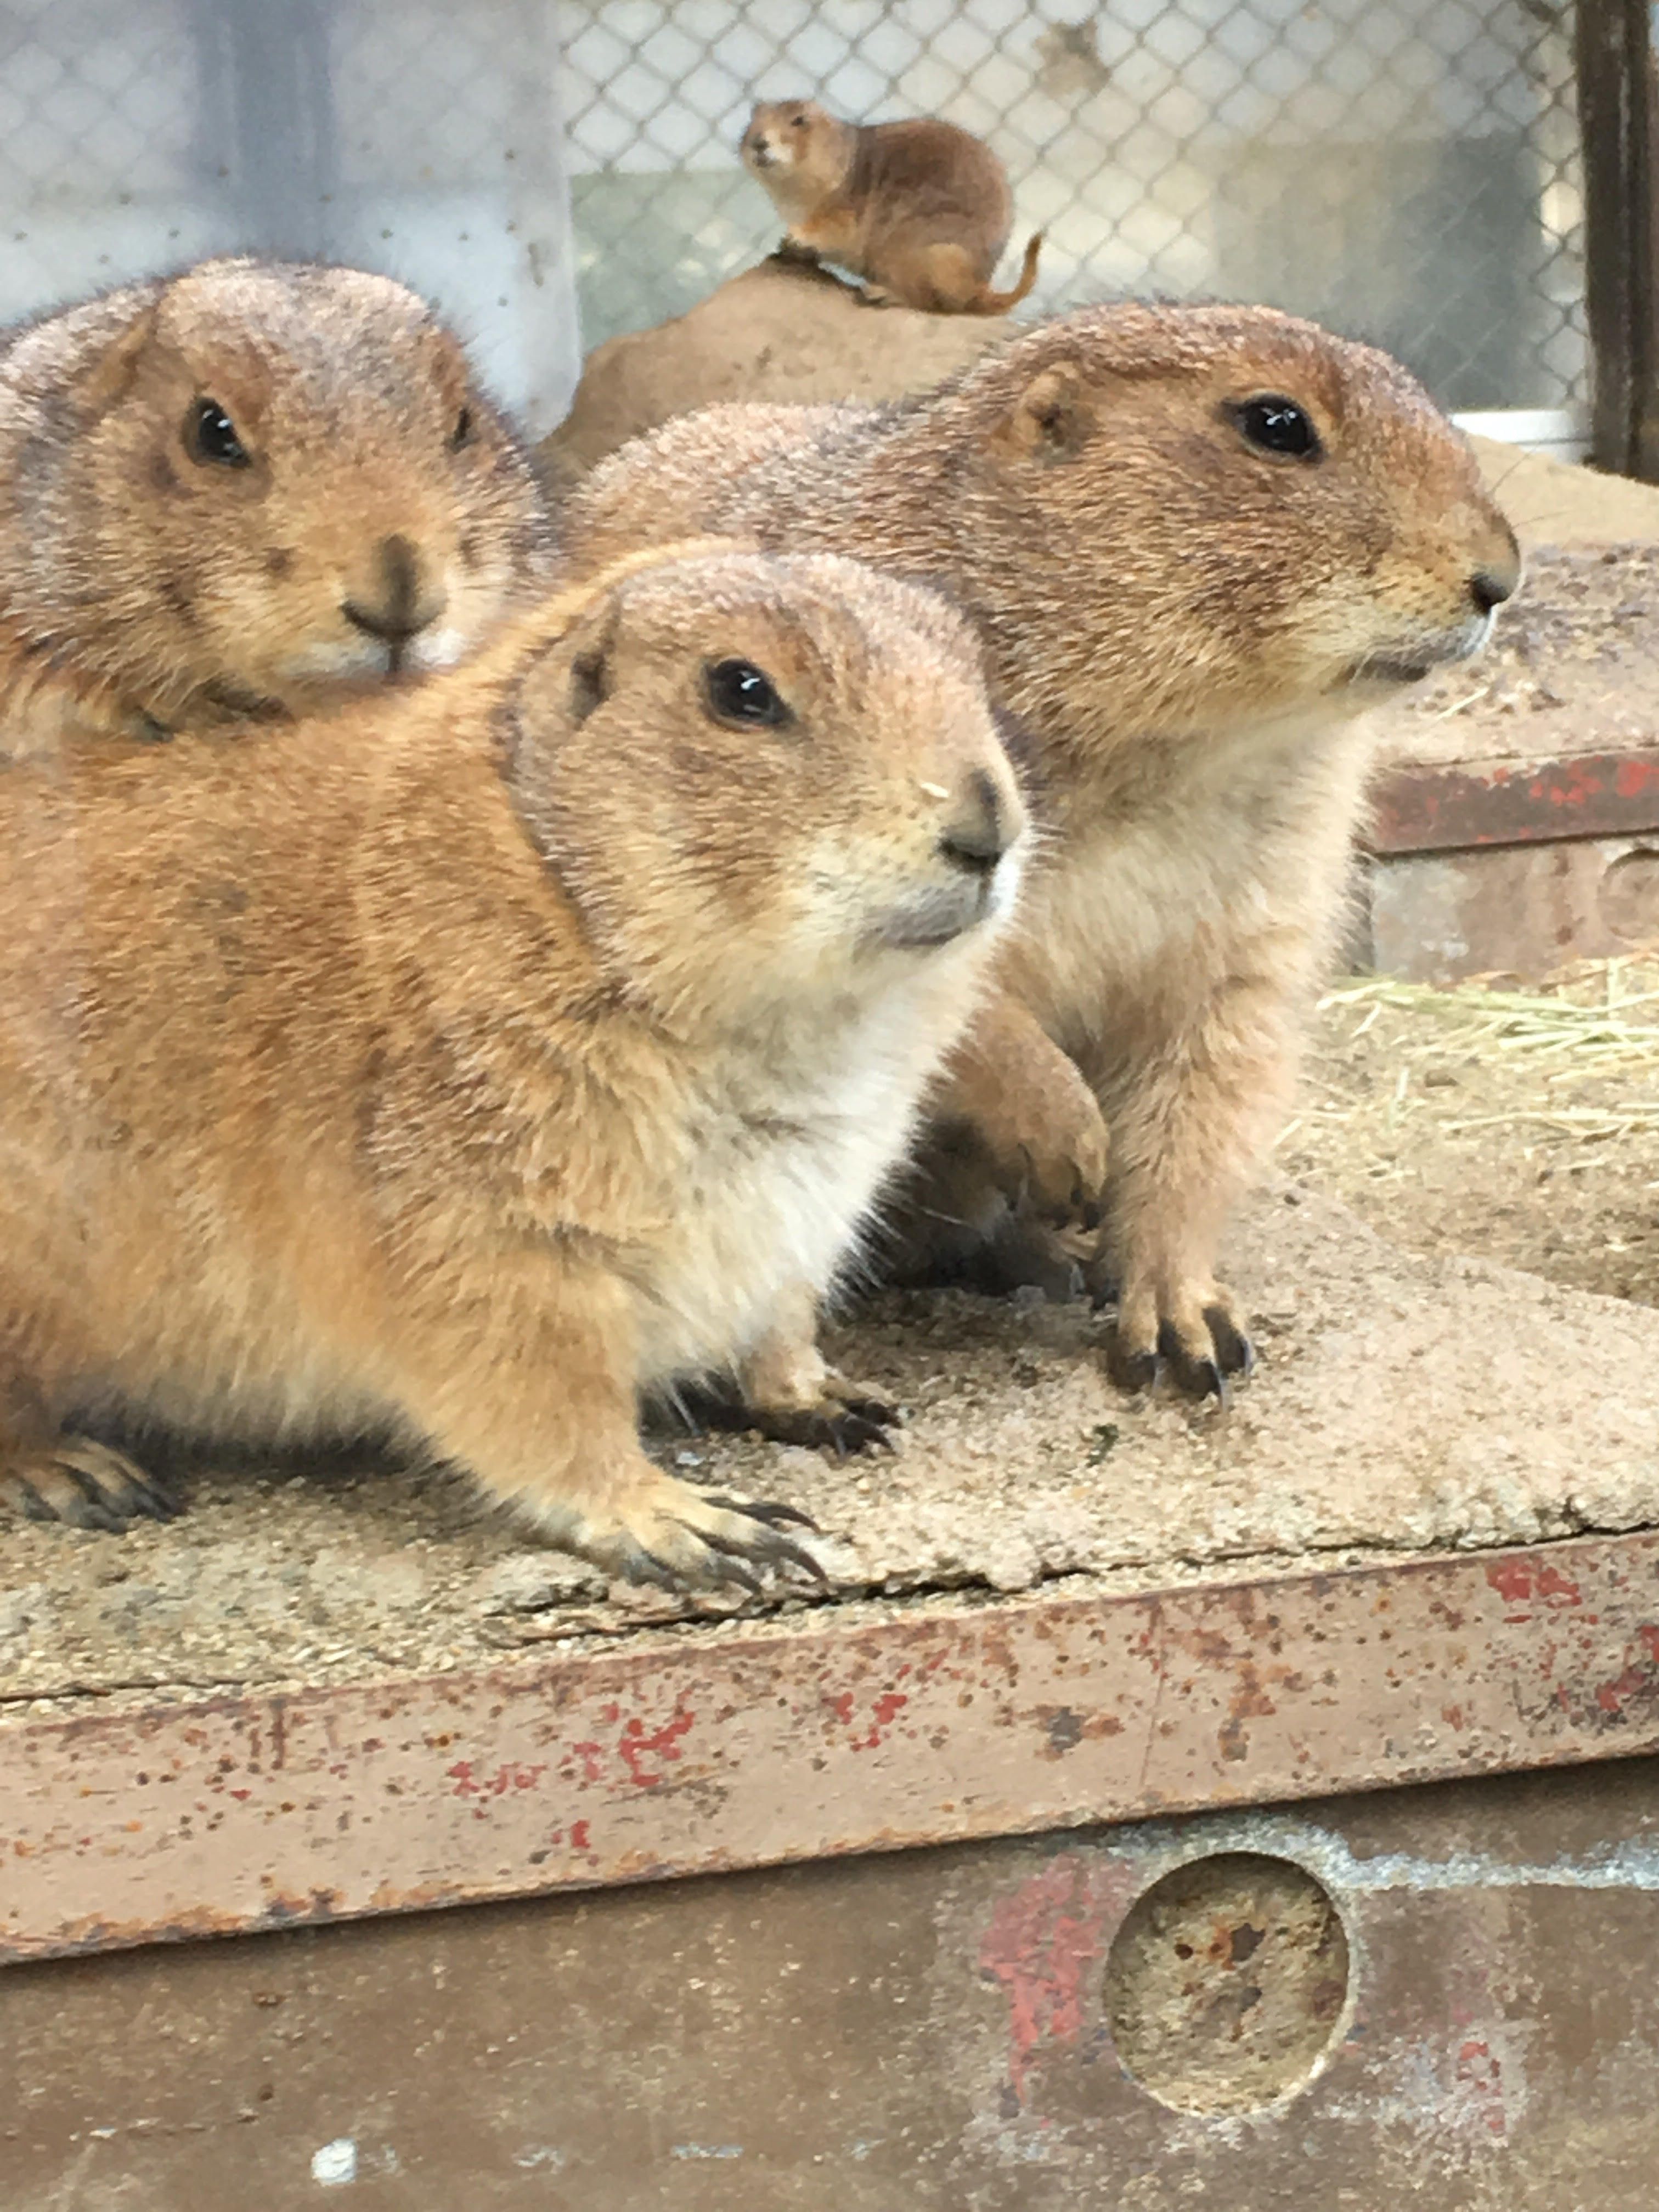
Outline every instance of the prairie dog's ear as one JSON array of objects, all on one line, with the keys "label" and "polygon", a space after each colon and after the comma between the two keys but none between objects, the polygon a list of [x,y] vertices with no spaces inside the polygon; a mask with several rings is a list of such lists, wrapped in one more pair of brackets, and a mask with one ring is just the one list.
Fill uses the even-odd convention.
[{"label": "prairie dog's ear", "polygon": [[154,335],[160,304],[154,300],[140,309],[125,326],[113,337],[76,380],[74,389],[76,404],[88,418],[95,416],[118,399],[131,385],[142,355]]},{"label": "prairie dog's ear", "polygon": [[513,750],[517,753],[527,738],[557,743],[559,733],[578,729],[611,695],[615,687],[614,655],[621,611],[617,592],[609,590],[580,610],[563,631],[533,652],[511,686],[510,722],[516,734]]},{"label": "prairie dog's ear", "polygon": [[621,611],[616,595],[609,593],[574,623],[565,641],[569,672],[568,711],[573,725],[578,726],[611,696],[615,685],[614,660]]},{"label": "prairie dog's ear", "polygon": [[1062,362],[1035,373],[1012,408],[997,438],[1008,453],[1042,459],[1067,459],[1085,443],[1095,428],[1095,416],[1085,396],[1081,373],[1076,363]]}]

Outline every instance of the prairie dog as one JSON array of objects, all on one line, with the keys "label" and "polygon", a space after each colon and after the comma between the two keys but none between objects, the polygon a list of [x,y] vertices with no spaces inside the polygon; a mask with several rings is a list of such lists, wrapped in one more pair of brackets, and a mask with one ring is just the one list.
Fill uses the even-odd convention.
[{"label": "prairie dog", "polygon": [[[853,550],[883,569],[936,582],[977,624],[995,702],[1012,726],[1047,838],[1016,934],[999,959],[1003,1060],[1062,1053],[1088,1080],[1111,1134],[1105,1261],[1119,1290],[1115,1369],[1127,1383],[1149,1382],[1164,1359],[1185,1388],[1217,1392],[1251,1357],[1242,1317],[1212,1273],[1220,1230],[1289,1098],[1305,1005],[1331,946],[1370,756],[1361,709],[1480,647],[1520,574],[1515,537],[1483,488],[1471,452],[1412,377],[1389,357],[1267,309],[1128,306],[1084,309],[1016,339],[930,396],[887,407],[718,408],[672,422],[604,462],[575,493],[562,523],[569,570],[689,527],[742,530],[804,550]],[[984,1123],[985,1055],[939,1104],[939,1122]]]},{"label": "prairie dog", "polygon": [[708,1498],[657,1470],[637,1441],[635,1396],[762,1349],[780,1311],[823,1291],[910,1133],[922,1089],[964,1020],[1019,874],[1024,808],[992,722],[968,628],[934,596],[838,559],[696,550],[637,561],[521,618],[476,660],[396,701],[366,702],[297,727],[161,750],[81,748],[48,772],[16,766],[0,792],[0,1468],[29,1510],[106,1526],[168,1504],[136,1464],[80,1431],[104,1415],[245,1443],[385,1431],[427,1445],[543,1534],[624,1576],[747,1581],[756,1563],[802,1558],[780,1509]]},{"label": "prairie dog", "polygon": [[230,258],[117,290],[6,335],[0,355],[0,753],[40,750],[62,732],[162,734],[239,719],[292,717],[399,674],[420,675],[456,662],[546,578],[549,538],[542,494],[511,428],[477,387],[460,345],[422,301],[397,283],[355,270]]},{"label": "prairie dog", "polygon": [[757,104],[740,142],[743,161],[768,192],[786,225],[785,257],[835,261],[863,281],[867,301],[939,313],[990,315],[1006,313],[1030,293],[1035,282],[1042,234],[1029,240],[1019,280],[1008,292],[995,292],[990,284],[1012,228],[1013,204],[1006,171],[993,149],[971,134],[944,121],[926,118],[858,126],[837,118],[811,100]]}]

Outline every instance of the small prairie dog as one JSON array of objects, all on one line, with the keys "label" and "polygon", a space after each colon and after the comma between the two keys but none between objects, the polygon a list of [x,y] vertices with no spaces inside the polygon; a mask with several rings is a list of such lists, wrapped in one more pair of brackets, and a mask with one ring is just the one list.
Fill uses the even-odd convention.
[{"label": "small prairie dog", "polygon": [[228,258],[112,292],[8,334],[0,354],[0,753],[40,750],[63,732],[160,735],[238,719],[291,717],[398,674],[417,675],[455,663],[545,579],[550,535],[543,497],[513,431],[477,386],[460,345],[423,301],[396,282],[354,270]]},{"label": "small prairie dog", "polygon": [[941,600],[843,560],[693,548],[635,562],[520,620],[475,660],[397,701],[363,702],[295,728],[165,749],[85,748],[0,782],[0,1468],[28,1511],[106,1527],[169,1504],[138,1467],[76,1425],[157,1424],[242,1443],[384,1432],[428,1446],[541,1534],[626,1577],[748,1581],[762,1562],[804,1559],[783,1509],[707,1497],[658,1470],[637,1440],[635,1397],[762,1350],[781,1310],[823,1292],[909,1136],[923,1087],[964,1020],[1019,874],[1023,801],[990,718],[970,633]]},{"label": "small prairie dog", "polygon": [[[1164,1362],[1184,1388],[1216,1392],[1251,1358],[1243,1317],[1212,1273],[1228,1212],[1287,1108],[1306,1005],[1333,945],[1370,751],[1360,710],[1480,648],[1520,574],[1515,536],[1484,489],[1471,451],[1407,372],[1385,356],[1268,309],[1119,306],[1085,309],[1013,340],[931,395],[884,407],[720,407],[672,422],[604,462],[576,492],[561,522],[569,572],[691,528],[742,531],[806,550],[854,550],[881,569],[937,583],[978,625],[994,701],[1009,722],[1045,837],[1016,934],[999,957],[1000,991],[935,1111],[938,1133],[995,1127],[999,1066],[1035,1096],[1046,1056],[1066,1110],[1049,1181],[1063,1188],[1078,1131],[1066,1073],[1083,1076],[1111,1134],[1102,1273],[1118,1290],[1115,1370],[1126,1383],[1146,1383]],[[1000,1200],[947,1176],[959,1199],[958,1238],[983,1234]]]},{"label": "small prairie dog", "polygon": [[1006,171],[992,149],[969,132],[939,119],[920,119],[860,125],[837,119],[813,101],[782,101],[757,105],[741,140],[742,160],[767,191],[787,228],[782,251],[787,258],[832,260],[863,281],[867,301],[939,313],[991,315],[1006,313],[1029,294],[1035,282],[1042,234],[1029,240],[1019,281],[1008,292],[995,292],[990,283],[1010,235],[1014,207]]}]

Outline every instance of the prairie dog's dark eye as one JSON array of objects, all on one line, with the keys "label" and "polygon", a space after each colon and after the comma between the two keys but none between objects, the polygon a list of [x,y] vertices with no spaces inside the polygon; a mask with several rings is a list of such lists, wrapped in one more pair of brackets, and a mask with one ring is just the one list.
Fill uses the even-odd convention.
[{"label": "prairie dog's dark eye", "polygon": [[776,728],[787,726],[794,717],[769,678],[761,670],[745,660],[733,659],[710,665],[705,674],[706,691],[710,706],[716,717],[732,724]]},{"label": "prairie dog's dark eye", "polygon": [[184,441],[186,449],[196,461],[240,469],[250,465],[250,457],[240,441],[232,421],[220,404],[209,397],[194,402],[186,418]]},{"label": "prairie dog's dark eye", "polygon": [[470,406],[465,405],[459,410],[448,442],[452,450],[459,451],[471,441],[475,434],[476,425],[473,412]]},{"label": "prairie dog's dark eye", "polygon": [[1323,449],[1310,418],[1297,403],[1282,395],[1264,393],[1239,404],[1233,412],[1239,428],[1248,441],[1265,451],[1296,459],[1312,459],[1319,458]]}]

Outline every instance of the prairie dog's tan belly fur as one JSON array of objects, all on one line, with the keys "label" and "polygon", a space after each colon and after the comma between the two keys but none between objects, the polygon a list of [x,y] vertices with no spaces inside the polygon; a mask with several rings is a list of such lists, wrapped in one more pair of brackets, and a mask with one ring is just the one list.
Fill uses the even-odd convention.
[{"label": "prairie dog's tan belly fur", "polygon": [[[1290,717],[1278,731],[1252,730],[1213,741],[1214,755],[1236,754],[1231,774],[1175,777],[1161,801],[1104,817],[1066,838],[1060,860],[1030,875],[1019,925],[1000,957],[1000,973],[1066,1052],[1101,1066],[1144,1050],[1148,1015],[1161,1030],[1182,1002],[1197,1003],[1252,951],[1254,964],[1282,975],[1316,969],[1339,925],[1354,820],[1369,767],[1370,738],[1364,722]],[[1285,917],[1285,872],[1294,869],[1302,902],[1293,921]]]},{"label": "prairie dog's tan belly fur", "polygon": [[683,1165],[662,1187],[665,1224],[650,1255],[651,1288],[638,1301],[644,1370],[653,1382],[741,1360],[773,1328],[783,1296],[798,1282],[823,1294],[857,1247],[872,1202],[914,1126],[937,1060],[934,1039],[963,980],[948,973],[913,991],[896,992],[894,1005],[813,1040],[836,1060],[835,1073],[797,1090],[780,1087],[772,1071],[757,1067],[754,1080],[714,1099],[700,1092],[672,1138]]}]

